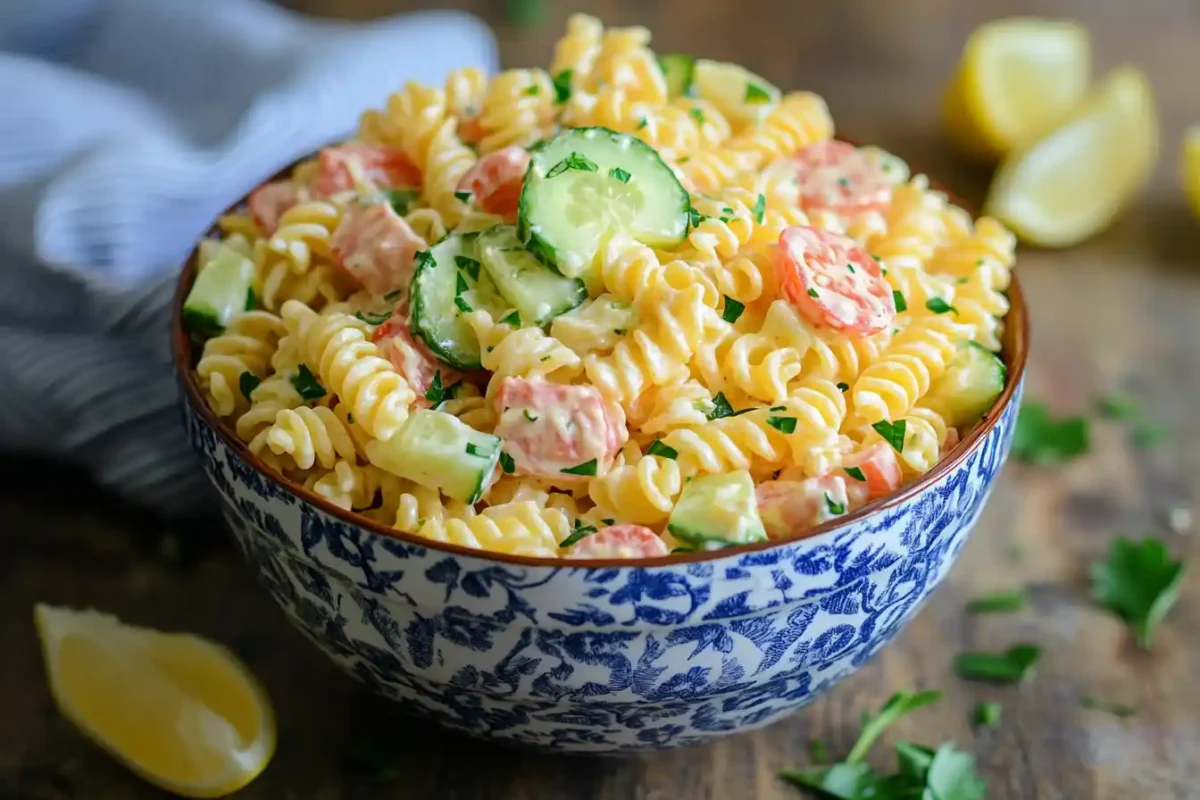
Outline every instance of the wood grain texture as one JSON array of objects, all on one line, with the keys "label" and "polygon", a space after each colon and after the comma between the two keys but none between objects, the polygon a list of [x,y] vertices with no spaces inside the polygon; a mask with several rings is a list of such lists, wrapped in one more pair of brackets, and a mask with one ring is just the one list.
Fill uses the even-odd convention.
[{"label": "wood grain texture", "polygon": [[[55,476],[52,489],[39,489],[50,469],[9,460],[0,478],[0,799],[160,797],[89,745],[56,714],[44,686],[29,612],[36,601],[98,607],[137,623],[204,633],[237,649],[263,680],[275,701],[282,735],[274,764],[241,798],[470,798],[642,800],[798,797],[774,776],[781,768],[805,764],[808,739],[823,738],[834,753],[845,753],[856,735],[859,714],[903,687],[942,688],[946,698],[898,725],[893,735],[932,744],[948,737],[977,755],[994,799],[1097,800],[1200,798],[1200,579],[1191,575],[1151,654],[1135,651],[1124,627],[1086,599],[1086,571],[1115,535],[1157,531],[1177,553],[1200,559],[1200,541],[1164,529],[1167,509],[1196,506],[1200,483],[1200,226],[1188,217],[1175,183],[1179,133],[1194,113],[1200,62],[1200,6],[1191,0],[976,0],[840,0],[833,2],[690,0],[547,0],[549,19],[536,29],[518,30],[503,22],[503,2],[455,2],[496,25],[506,65],[544,64],[569,11],[588,10],[612,24],[645,24],[655,29],[657,46],[743,62],[781,86],[809,88],[826,95],[842,132],[889,147],[978,202],[988,176],[945,150],[937,129],[936,99],[968,31],[989,17],[1017,13],[1077,17],[1093,31],[1098,72],[1128,60],[1144,66],[1157,91],[1164,124],[1163,156],[1151,191],[1115,228],[1084,246],[1062,253],[1024,251],[1018,266],[1032,307],[1034,349],[1027,391],[1063,411],[1085,410],[1096,394],[1119,389],[1136,395],[1171,434],[1152,451],[1137,450],[1120,423],[1096,423],[1094,453],[1062,468],[1008,467],[963,556],[943,586],[897,642],[855,676],[790,720],[701,749],[609,760],[538,756],[470,741],[397,716],[337,672],[293,630],[227,545],[182,571],[162,566],[132,533],[144,527],[93,495],[70,496],[76,476]],[[993,688],[962,682],[951,674],[952,657],[964,649],[1000,649],[1018,640],[1043,644],[1046,654],[1035,679],[1017,688]],[[1033,608],[1017,614],[966,618],[962,605],[975,593],[1030,585]],[[421,6],[398,0],[292,0],[301,11],[363,19]],[[375,785],[343,755],[364,738],[394,750],[395,780]],[[973,733],[967,717],[979,700],[1003,703],[1004,721],[996,728]],[[1134,704],[1139,714],[1125,721],[1078,707],[1085,695]],[[872,760],[891,761],[882,745]]]}]

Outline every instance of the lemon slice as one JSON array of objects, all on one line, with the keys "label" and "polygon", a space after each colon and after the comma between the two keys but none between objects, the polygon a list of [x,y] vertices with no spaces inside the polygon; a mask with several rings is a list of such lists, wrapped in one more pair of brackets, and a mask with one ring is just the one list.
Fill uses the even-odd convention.
[{"label": "lemon slice", "polygon": [[1074,117],[1025,150],[1012,155],[1002,164],[993,181],[984,211],[1006,223],[1023,241],[1047,247],[1063,247],[1075,244],[1107,227],[1145,184],[1157,160],[1159,126],[1153,93],[1146,76],[1134,66],[1119,67],[1099,84]]},{"label": "lemon slice", "polygon": [[244,787],[264,769],[275,748],[275,727],[268,697],[245,666],[228,650],[210,641],[184,634],[170,634],[124,625],[117,618],[93,611],[81,611],[37,605],[34,615],[52,694],[61,712],[92,740],[155,786],[189,797],[221,797]]},{"label": "lemon slice", "polygon": [[1091,69],[1090,40],[1085,29],[1073,22],[1013,17],[985,24],[975,31],[966,43],[960,65],[943,98],[943,120],[953,141],[967,153],[993,160],[1030,142],[1068,118],[1087,90]]},{"label": "lemon slice", "polygon": [[1195,125],[1185,132],[1182,157],[1181,174],[1183,185],[1196,216],[1200,218],[1200,125]]}]

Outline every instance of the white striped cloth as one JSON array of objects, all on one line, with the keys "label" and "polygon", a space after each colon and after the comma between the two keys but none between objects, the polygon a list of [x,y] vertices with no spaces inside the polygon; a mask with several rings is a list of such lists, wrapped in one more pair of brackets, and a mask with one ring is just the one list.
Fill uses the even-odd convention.
[{"label": "white striped cloth", "polygon": [[255,0],[0,0],[0,453],[30,452],[62,458],[87,467],[99,481],[136,502],[173,516],[190,517],[211,501],[182,432],[168,347],[168,303],[178,266],[198,236],[223,208],[279,167],[351,130],[361,109],[377,105],[408,78],[439,84],[453,67],[475,65],[490,71],[496,66],[495,42],[484,24],[460,12],[426,12],[368,24],[309,20]]}]

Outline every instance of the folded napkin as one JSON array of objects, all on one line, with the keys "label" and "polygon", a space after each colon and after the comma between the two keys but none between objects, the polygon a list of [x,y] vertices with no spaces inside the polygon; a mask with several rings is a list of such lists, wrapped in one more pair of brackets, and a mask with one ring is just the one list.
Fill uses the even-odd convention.
[{"label": "folded napkin", "polygon": [[182,518],[197,513],[212,500],[182,432],[168,345],[168,306],[177,269],[195,240],[222,209],[280,167],[353,129],[358,114],[410,79],[437,84],[456,66],[496,67],[495,42],[485,25],[467,14],[438,10],[363,25],[306,19],[256,0],[1,0],[0,5],[0,292],[0,454],[31,452],[83,464],[103,483],[142,505]]}]

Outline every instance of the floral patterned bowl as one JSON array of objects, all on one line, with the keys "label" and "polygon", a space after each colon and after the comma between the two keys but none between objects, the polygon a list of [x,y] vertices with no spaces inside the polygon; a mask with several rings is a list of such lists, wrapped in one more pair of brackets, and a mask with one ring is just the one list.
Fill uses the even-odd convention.
[{"label": "floral patterned bowl", "polygon": [[194,255],[180,278],[172,334],[187,427],[242,551],[293,623],[344,670],[408,709],[470,734],[561,751],[610,753],[689,745],[771,723],[800,708],[860,667],[900,632],[947,573],[980,514],[1010,446],[1021,392],[1028,341],[1026,310],[1018,283],[1013,281],[1004,352],[1008,367],[1006,388],[983,422],[929,473],[894,495],[796,537],[708,553],[632,561],[569,562],[492,554],[428,541],[399,533],[344,511],[267,468],[207,408],[191,368],[197,355],[182,329],[179,312],[195,271]]}]

